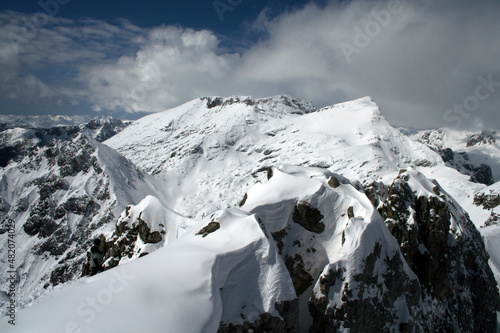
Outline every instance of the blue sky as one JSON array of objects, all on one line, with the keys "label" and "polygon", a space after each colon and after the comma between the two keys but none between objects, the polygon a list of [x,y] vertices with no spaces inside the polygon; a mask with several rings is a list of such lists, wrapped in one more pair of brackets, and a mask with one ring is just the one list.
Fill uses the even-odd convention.
[{"label": "blue sky", "polygon": [[[57,15],[65,18],[76,19],[87,17],[104,20],[110,22],[122,18],[128,19],[131,23],[143,28],[158,26],[162,24],[169,25],[179,25],[199,29],[210,29],[221,33],[230,34],[241,30],[241,25],[246,22],[250,23],[255,20],[260,13],[264,9],[277,15],[284,11],[301,7],[309,1],[303,0],[279,1],[259,0],[222,0],[217,2],[212,0],[202,1],[191,0],[175,1],[147,0],[143,1],[131,0],[109,0],[105,1],[93,0],[83,1],[79,0],[61,1],[64,5],[59,4],[59,11]],[[25,0],[21,1],[1,0],[0,5],[2,10],[11,10],[26,13],[36,13],[44,8],[38,4],[38,0]],[[51,0],[41,0],[46,8],[55,8]],[[222,21],[218,11],[223,13]]]},{"label": "blue sky", "polygon": [[310,1],[257,1],[235,0],[195,1],[166,1],[26,0],[20,1],[0,0],[0,114],[110,114],[130,118],[171,108],[195,98],[210,95],[247,95],[262,97],[283,93],[310,100],[318,107],[369,95],[375,100],[388,120],[393,124],[420,128],[440,126],[463,127],[500,127],[498,114],[500,102],[500,28],[500,0],[467,1],[463,0],[421,1],[394,0]]}]

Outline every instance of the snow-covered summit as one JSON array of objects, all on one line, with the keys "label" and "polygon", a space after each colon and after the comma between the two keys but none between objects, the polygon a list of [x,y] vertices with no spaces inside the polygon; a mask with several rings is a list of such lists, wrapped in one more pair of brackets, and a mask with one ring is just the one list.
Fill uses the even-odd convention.
[{"label": "snow-covered summit", "polygon": [[179,196],[176,208],[187,215],[203,216],[215,210],[233,205],[239,202],[251,185],[266,180],[268,171],[274,166],[283,163],[328,168],[354,179],[379,179],[410,166],[425,167],[442,164],[442,159],[425,145],[415,142],[390,126],[381,114],[378,107],[369,97],[316,110],[309,103],[284,96],[262,99],[253,99],[248,97],[212,98],[197,99],[173,109],[139,119],[105,143],[133,161],[137,165],[152,174],[165,173],[168,177],[175,178],[184,193]]},{"label": "snow-covered summit", "polygon": [[[243,96],[201,98],[167,111],[141,118],[103,144],[54,140],[48,146],[35,149],[31,160],[9,164],[11,175],[21,174],[32,161],[55,177],[30,182],[7,176],[7,188],[27,188],[32,196],[22,191],[7,200],[0,211],[15,214],[11,203],[22,197],[29,212],[19,218],[19,235],[34,243],[39,235],[47,237],[45,224],[52,228],[78,214],[105,210],[114,214],[87,237],[87,243],[99,232],[109,272],[71,285],[22,313],[31,322],[53,311],[66,314],[84,331],[95,331],[110,321],[122,319],[118,326],[106,326],[107,331],[128,329],[144,316],[129,311],[128,307],[147,309],[147,330],[185,327],[187,317],[195,331],[211,332],[260,331],[278,327],[280,331],[322,332],[343,330],[362,331],[493,331],[500,302],[483,241],[467,212],[478,226],[485,223],[484,211],[497,204],[496,185],[487,187],[447,163],[446,155],[426,143],[414,140],[391,126],[370,97],[317,109],[309,103],[285,95],[259,99]],[[66,303],[82,304],[81,294],[102,295],[105,283],[114,281],[111,272],[124,272],[128,266],[139,280],[115,297],[117,302],[88,322],[79,313],[61,306]],[[62,259],[52,252],[45,266],[58,279],[63,272],[79,273],[76,264],[67,270],[52,263]],[[63,319],[28,328],[47,331],[63,329]],[[69,183],[87,196],[66,199]],[[490,147],[492,140],[477,137],[477,147]],[[493,249],[497,233],[489,233],[488,248]],[[108,191],[95,190],[109,179]],[[498,256],[492,256],[490,264],[498,266]],[[478,193],[476,206],[471,193]],[[121,157],[112,148],[128,158]]]}]

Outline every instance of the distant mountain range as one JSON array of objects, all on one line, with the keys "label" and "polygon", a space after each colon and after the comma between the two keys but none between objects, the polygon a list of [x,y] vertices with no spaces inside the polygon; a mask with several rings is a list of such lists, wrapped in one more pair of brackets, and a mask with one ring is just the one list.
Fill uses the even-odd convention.
[{"label": "distant mountain range", "polygon": [[[317,109],[310,102],[285,95],[259,99],[243,96],[198,98],[178,107],[127,123],[109,117],[60,126],[65,119],[43,129],[40,122],[3,124],[0,133],[0,246],[6,247],[8,236],[7,221],[15,221],[16,229],[19,320],[16,328],[26,332],[64,331],[69,322],[82,331],[125,332],[136,328],[151,332],[177,331],[212,332],[260,331],[289,332],[373,331],[410,332],[430,331],[495,332],[498,326],[500,266],[500,149],[497,132],[477,133],[447,129],[420,131],[392,128],[370,97]],[[80,278],[87,273],[87,251],[95,237],[101,238],[107,270],[93,278]],[[7,278],[7,253],[0,254],[0,280]],[[0,303],[3,314],[10,299],[3,284]],[[1,332],[13,330],[5,318],[0,320]],[[89,295],[97,300],[99,308],[88,306]],[[119,289],[114,281],[122,281],[126,287]]]}]

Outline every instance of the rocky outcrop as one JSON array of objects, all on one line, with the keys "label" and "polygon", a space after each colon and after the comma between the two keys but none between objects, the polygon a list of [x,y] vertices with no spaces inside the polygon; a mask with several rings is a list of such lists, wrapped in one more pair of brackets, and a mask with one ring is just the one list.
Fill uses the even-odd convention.
[{"label": "rocky outcrop", "polygon": [[467,147],[469,147],[477,145],[495,144],[496,142],[496,134],[498,134],[494,131],[487,131],[483,130],[480,134],[477,134],[469,136],[467,142]]},{"label": "rocky outcrop", "polygon": [[215,221],[212,221],[206,226],[201,229],[196,235],[200,235],[203,237],[205,237],[209,234],[214,232],[220,228],[220,223]]},{"label": "rocky outcrop", "polygon": [[500,225],[500,215],[493,212],[492,212],[490,216],[485,223],[485,227],[496,225]]},{"label": "rocky outcrop", "polygon": [[[403,171],[386,190],[380,191],[380,183],[368,188],[369,195],[383,217],[387,226],[400,245],[405,260],[417,276],[422,288],[417,313],[426,313],[427,309],[433,308],[432,313],[427,313],[427,327],[432,331],[455,331],[494,332],[496,325],[496,312],[500,305],[500,301],[493,275],[488,265],[488,257],[481,236],[468,217],[438,185],[434,183],[432,193],[416,195],[423,190],[411,186],[410,177],[414,184],[417,177],[413,174]],[[430,187],[428,182],[420,185]]]},{"label": "rocky outcrop", "polygon": [[25,124],[13,124],[0,127],[0,167],[5,167],[12,161],[19,162],[31,152],[38,148],[43,148],[54,140],[69,142],[73,137],[79,134],[85,134],[99,142],[103,142],[122,130],[128,125],[122,121],[111,117],[100,117],[79,125],[58,126],[47,128],[33,128],[29,125]]},{"label": "rocky outcrop", "polygon": [[[164,245],[165,236],[167,232],[166,223],[159,221],[150,221],[154,217],[147,216],[147,211],[151,206],[150,202],[157,204],[156,199],[147,199],[152,197],[147,197],[137,206],[127,206],[125,210],[121,215],[116,224],[115,229],[112,235],[104,240],[105,252],[103,260],[106,268],[111,268],[116,266],[121,262],[144,256],[150,253],[146,245],[155,245],[155,249]],[[155,230],[152,230],[153,226]]]},{"label": "rocky outcrop", "polygon": [[221,323],[218,329],[217,333],[252,332],[265,332],[288,333],[299,333],[299,309],[298,300],[294,300],[292,301],[283,301],[275,304],[275,307],[279,313],[280,317],[267,313],[262,313],[256,321],[251,321],[245,320],[243,324],[231,324]]},{"label": "rocky outcrop", "polygon": [[491,167],[488,165],[483,163],[479,164],[475,164],[471,163],[469,156],[466,152],[455,153],[451,148],[446,148],[437,151],[440,155],[447,166],[453,168],[462,173],[470,176],[471,181],[488,185],[494,184],[494,179]]},{"label": "rocky outcrop", "polygon": [[316,233],[321,233],[325,228],[323,221],[323,216],[319,210],[311,206],[309,202],[301,201],[296,205],[292,218],[293,222],[297,223],[303,227],[307,230]]},{"label": "rocky outcrop", "polygon": [[476,206],[481,206],[485,209],[490,210],[499,206],[500,204],[500,194],[496,193],[492,193],[494,192],[492,190],[489,194],[483,193],[478,193],[474,195],[474,201],[473,201]]},{"label": "rocky outcrop", "polygon": [[[409,314],[418,312],[421,288],[418,280],[404,269],[404,262],[398,253],[391,257],[386,254],[382,254],[382,244],[377,242],[372,252],[366,258],[362,264],[362,269],[352,277],[345,267],[333,266],[323,273],[318,282],[319,292],[312,294],[309,304],[309,310],[313,318],[313,322],[310,332],[331,332],[345,330],[352,332],[379,332],[386,331],[388,327],[396,328],[399,332],[410,332],[410,328],[423,327]],[[332,300],[330,290],[338,295],[341,300]],[[393,308],[399,301],[404,308]],[[382,272],[376,267],[382,263],[384,268]],[[403,315],[398,315],[397,311],[404,311]]]}]

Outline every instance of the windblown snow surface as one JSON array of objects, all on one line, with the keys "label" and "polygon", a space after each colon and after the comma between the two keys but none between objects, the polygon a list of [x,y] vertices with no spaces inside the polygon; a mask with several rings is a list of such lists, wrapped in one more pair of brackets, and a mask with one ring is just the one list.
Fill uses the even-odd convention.
[{"label": "windblown snow surface", "polygon": [[[307,332],[311,321],[306,298],[312,294],[319,299],[324,291],[321,281],[328,279],[331,272],[344,266],[351,288],[356,288],[355,276],[364,270],[364,261],[378,245],[383,244],[380,256],[373,269],[379,277],[389,273],[387,261],[398,261],[404,286],[398,295],[387,296],[374,289],[365,291],[367,296],[385,300],[390,296],[391,321],[386,324],[389,331],[398,331],[401,324],[407,323],[411,306],[419,307],[423,315],[432,309],[407,298],[407,287],[417,284],[416,277],[403,258],[396,240],[388,230],[382,218],[362,188],[376,182],[390,185],[403,171],[408,173],[412,189],[425,197],[432,197],[437,183],[468,211],[477,227],[483,226],[490,211],[486,208],[466,206],[472,193],[486,190],[486,185],[471,182],[469,176],[447,166],[439,155],[425,144],[404,135],[385,120],[376,104],[369,97],[316,110],[310,103],[286,96],[261,99],[242,97],[197,99],[173,109],[137,120],[105,143],[147,172],[140,183],[128,183],[128,177],[110,151],[101,157],[108,176],[117,179],[115,211],[121,208],[119,222],[131,226],[143,219],[152,231],[165,232],[162,244],[153,246],[137,241],[131,258],[121,260],[119,266],[93,277],[86,277],[57,287],[32,305],[19,311],[16,327],[9,325],[7,317],[0,320],[0,332],[214,332],[220,327],[229,327],[257,321],[262,313],[268,313],[272,318],[283,319],[282,305],[297,298],[297,281],[292,281],[284,258],[301,253],[301,264],[317,283],[302,291],[299,300],[301,332]],[[296,205],[320,209],[325,226],[320,232],[307,230],[291,218]],[[490,264],[498,281],[500,262],[498,254],[499,226],[484,228],[483,234],[491,259]],[[342,285],[332,285],[328,295],[330,308],[342,302]],[[297,242],[282,244],[271,240],[283,230]],[[107,239],[111,239],[115,225],[111,224],[101,230]],[[13,183],[22,176],[12,171],[3,177]],[[463,226],[456,220],[452,230],[458,238]],[[127,199],[128,187],[135,189],[134,196]],[[107,152],[109,148],[98,146],[98,151]],[[465,214],[458,207],[455,214]],[[139,259],[142,253],[150,253]]]},{"label": "windblown snow surface", "polygon": [[[194,226],[174,242],[150,255],[95,276],[82,279],[66,287],[54,291],[38,304],[23,311],[15,328],[7,325],[4,320],[0,325],[2,332],[137,332],[215,332],[224,316],[231,316],[233,311],[240,311],[249,318],[266,311],[279,316],[274,306],[276,301],[294,299],[295,295],[289,276],[275,249],[269,241],[255,216],[236,209],[231,209],[212,216]],[[217,231],[204,236],[196,233],[213,220],[221,225]],[[243,304],[251,305],[242,309]]]}]

